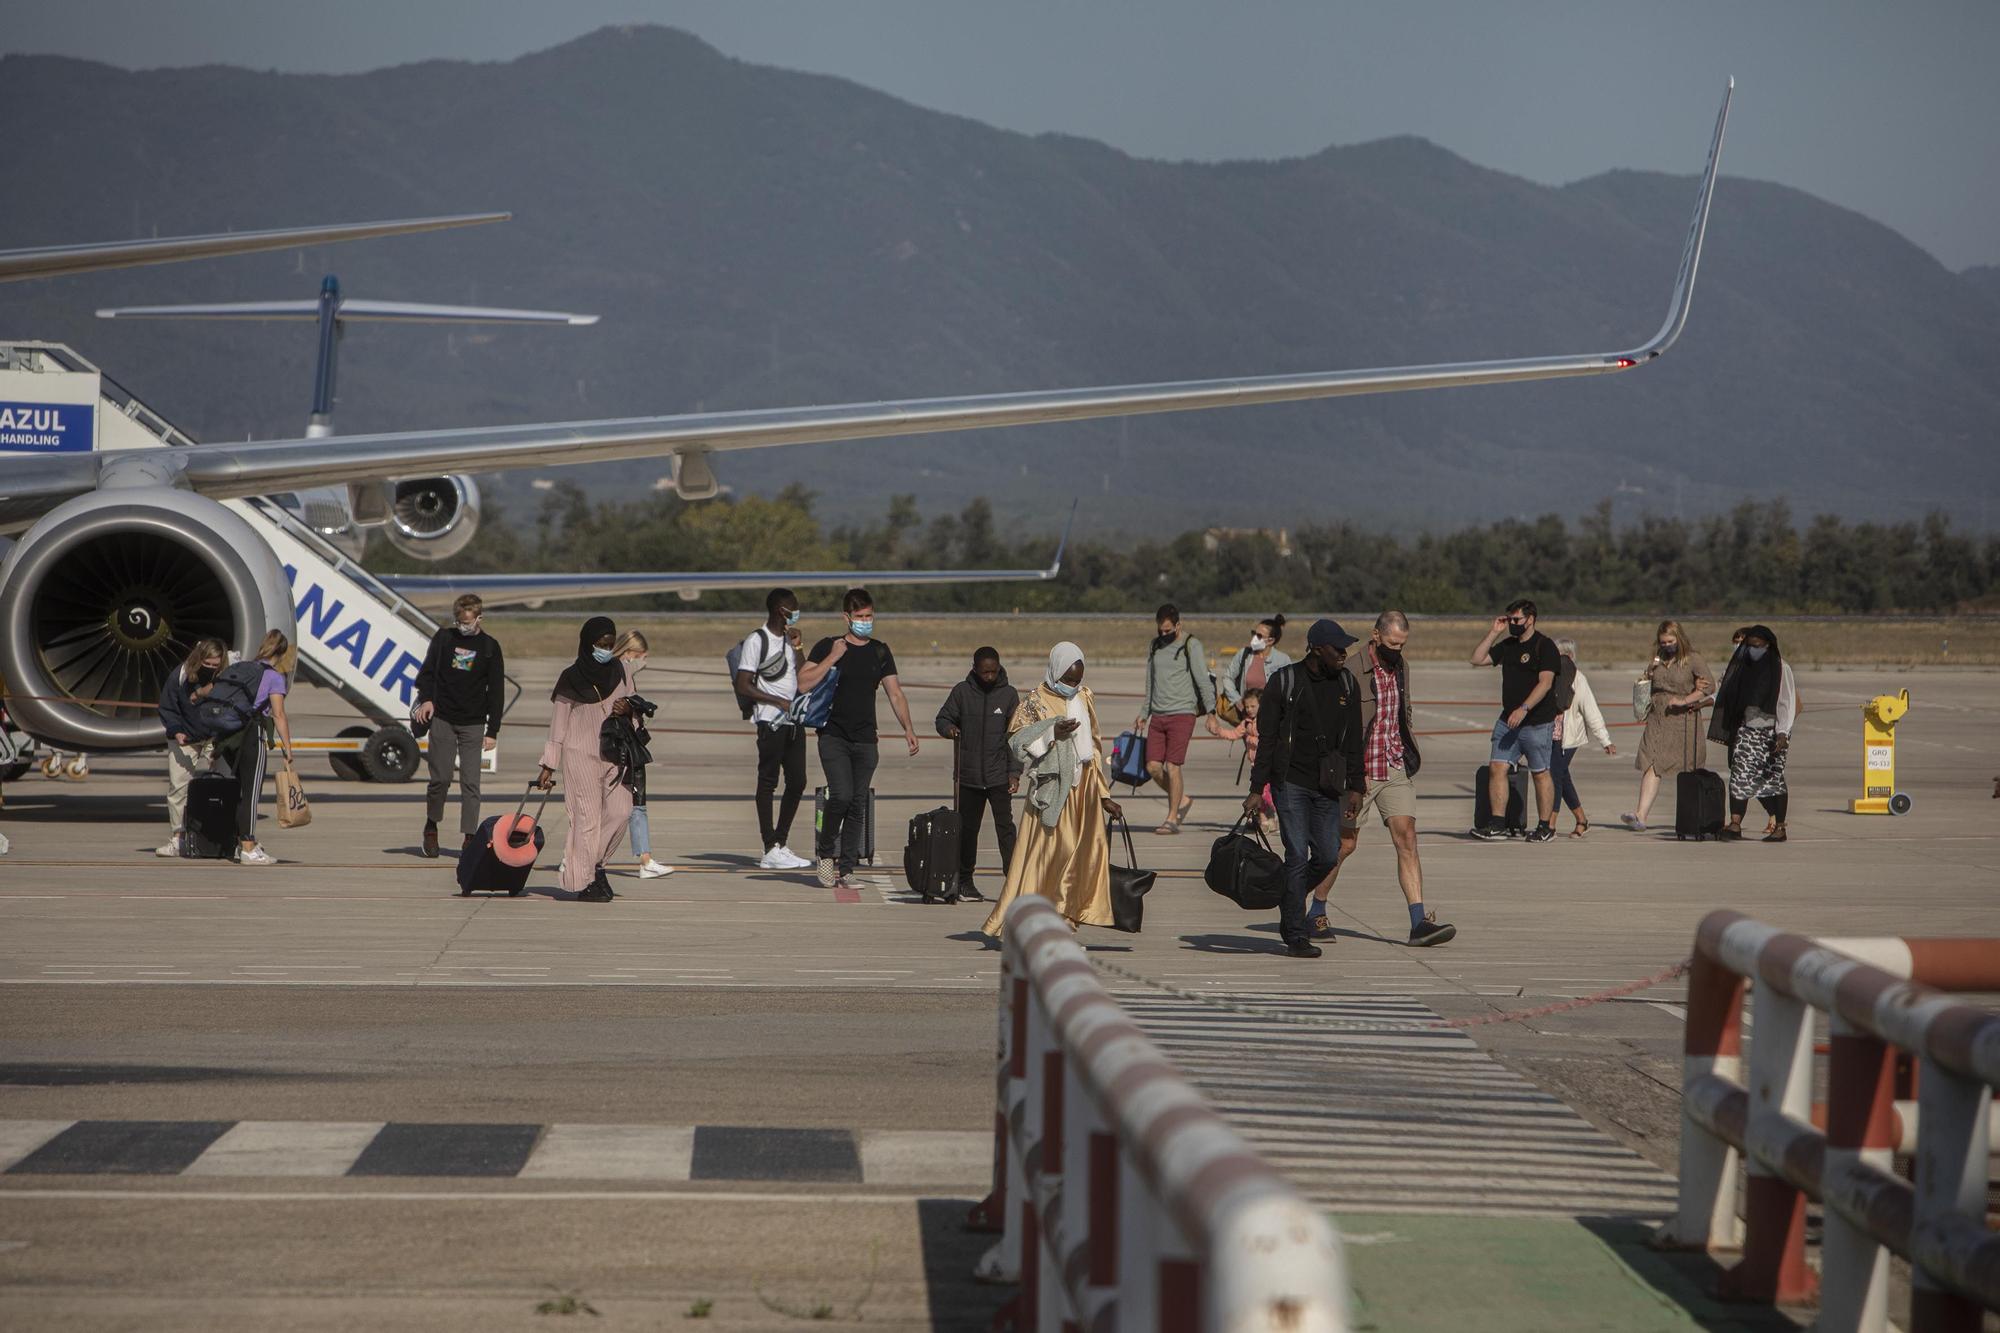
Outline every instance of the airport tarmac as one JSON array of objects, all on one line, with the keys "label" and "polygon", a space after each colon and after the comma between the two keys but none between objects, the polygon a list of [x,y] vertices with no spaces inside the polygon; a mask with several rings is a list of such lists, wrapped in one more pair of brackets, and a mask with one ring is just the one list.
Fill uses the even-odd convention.
[{"label": "airport tarmac", "polygon": [[[0,879],[0,1323],[42,1327],[546,1327],[537,1304],[590,1303],[605,1327],[656,1327],[709,1300],[713,1323],[756,1328],[822,1315],[885,1327],[979,1327],[1001,1296],[967,1277],[986,1240],[956,1226],[985,1183],[997,956],[976,933],[984,905],[925,906],[904,888],[897,864],[907,817],[947,800],[948,747],[928,724],[958,663],[903,663],[925,751],[909,760],[890,736],[877,777],[879,854],[858,895],[755,868],[751,741],[712,662],[661,660],[640,684],[661,705],[649,783],[655,853],[681,869],[661,881],[616,874],[618,902],[571,904],[555,890],[553,849],[523,899],[456,897],[451,862],[416,855],[423,787],[334,782],[320,760],[303,769],[316,812],[305,830],[265,828],[272,869],[154,859],[166,827],[156,759],[99,759],[87,783],[9,783],[0,825],[14,842]],[[1994,933],[2000,714],[1995,672],[1857,669],[1801,673],[1789,844],[1689,844],[1616,826],[1637,787],[1623,726],[1616,759],[1586,751],[1574,771],[1594,823],[1587,839],[1486,845],[1463,836],[1493,705],[1492,672],[1418,664],[1426,898],[1460,935],[1441,949],[1412,950],[1386,836],[1371,827],[1333,895],[1341,938],[1313,963],[1281,955],[1274,928],[1204,889],[1199,868],[1237,803],[1235,747],[1203,740],[1192,759],[1193,825],[1177,838],[1152,835],[1163,801],[1127,796],[1141,863],[1162,872],[1139,937],[1084,931],[1107,982],[1250,1136],[1356,1235],[1460,1247],[1515,1276],[1538,1263],[1621,1281],[1682,1322],[1725,1327],[1682,1277],[1640,1275],[1628,1242],[1671,1196],[1679,1036],[1676,980],[1551,1018],[1442,1029],[1654,977],[1682,958],[1702,913],[1726,905],[1794,930],[1829,935]],[[1907,817],[1845,814],[1861,778],[1860,703],[1905,686],[1914,702],[1897,735]],[[490,811],[532,775],[553,660],[517,664],[525,690],[487,784]],[[1449,1326],[1397,1301],[1408,1275],[1395,1245],[1360,1241],[1352,1253],[1362,1304],[1388,1327]],[[1093,669],[1107,731],[1130,722],[1136,665]],[[1544,1302],[1521,1283],[1517,1327],[1577,1327],[1578,1291]],[[346,723],[337,701],[303,688],[293,702],[301,736]],[[1552,1228],[1546,1250],[1480,1246],[1500,1215],[1534,1228]],[[1626,719],[1624,677],[1594,672],[1610,721]],[[1001,881],[988,831],[980,879],[990,895]],[[809,798],[792,845],[808,848]],[[1653,823],[1671,830],[1670,790]],[[1613,1218],[1586,1236],[1576,1217]]]}]

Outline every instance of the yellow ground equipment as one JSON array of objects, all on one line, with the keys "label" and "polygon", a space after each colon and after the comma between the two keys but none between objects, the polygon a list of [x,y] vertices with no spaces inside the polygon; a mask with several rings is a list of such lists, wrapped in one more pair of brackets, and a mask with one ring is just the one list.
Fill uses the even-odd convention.
[{"label": "yellow ground equipment", "polygon": [[1909,693],[1905,688],[1894,695],[1878,695],[1863,708],[1864,765],[1863,770],[1863,797],[1851,801],[1851,813],[1902,815],[1911,810],[1912,798],[1896,789],[1895,768],[1895,727],[1909,709]]}]

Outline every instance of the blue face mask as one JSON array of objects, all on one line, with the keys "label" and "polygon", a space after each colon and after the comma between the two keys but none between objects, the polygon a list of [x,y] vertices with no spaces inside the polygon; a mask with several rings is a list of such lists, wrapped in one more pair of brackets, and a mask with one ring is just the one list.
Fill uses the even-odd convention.
[{"label": "blue face mask", "polygon": [[872,635],[874,624],[872,620],[858,620],[850,622],[850,631],[855,637],[865,640],[869,639]]},{"label": "blue face mask", "polygon": [[1079,686],[1062,681],[1057,681],[1050,684],[1050,689],[1064,699],[1074,698],[1078,692]]},{"label": "blue face mask", "polygon": [[788,628],[798,625],[801,619],[802,613],[799,609],[794,609],[785,616],[785,624]]},{"label": "blue face mask", "polygon": [[614,656],[614,650],[597,646],[592,651],[593,658],[597,663],[603,664],[611,662]]}]

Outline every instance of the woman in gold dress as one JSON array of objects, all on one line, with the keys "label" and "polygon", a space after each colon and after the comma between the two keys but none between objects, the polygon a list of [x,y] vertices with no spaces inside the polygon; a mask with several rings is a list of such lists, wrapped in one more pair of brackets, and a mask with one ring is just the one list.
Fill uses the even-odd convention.
[{"label": "woman in gold dress", "polygon": [[1110,926],[1113,922],[1109,893],[1110,853],[1106,819],[1123,817],[1121,808],[1109,795],[1100,751],[1094,702],[1090,690],[1082,685],[1085,668],[1081,649],[1064,641],[1052,648],[1044,680],[1024,697],[1009,723],[1009,746],[1023,764],[1022,785],[1026,806],[1021,834],[1008,868],[1004,890],[981,930],[990,937],[999,937],[1007,908],[1024,891],[1048,897],[1073,927],[1084,924]]}]

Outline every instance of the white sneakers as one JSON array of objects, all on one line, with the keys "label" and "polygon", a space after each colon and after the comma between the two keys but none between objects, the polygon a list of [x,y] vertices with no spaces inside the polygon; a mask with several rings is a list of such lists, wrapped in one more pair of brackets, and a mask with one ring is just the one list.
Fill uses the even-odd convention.
[{"label": "white sneakers", "polygon": [[268,866],[276,864],[275,858],[269,855],[259,844],[246,851],[239,850],[237,857],[237,863],[241,865]]},{"label": "white sneakers", "polygon": [[166,858],[176,858],[180,855],[178,835],[174,835],[156,849],[154,853],[157,857]]},{"label": "white sneakers", "polygon": [[798,870],[814,867],[814,862],[798,855],[782,844],[768,850],[758,862],[759,868],[770,870]]},{"label": "white sneakers", "polygon": [[641,863],[638,874],[641,879],[652,879],[674,874],[674,867],[649,858]]}]

